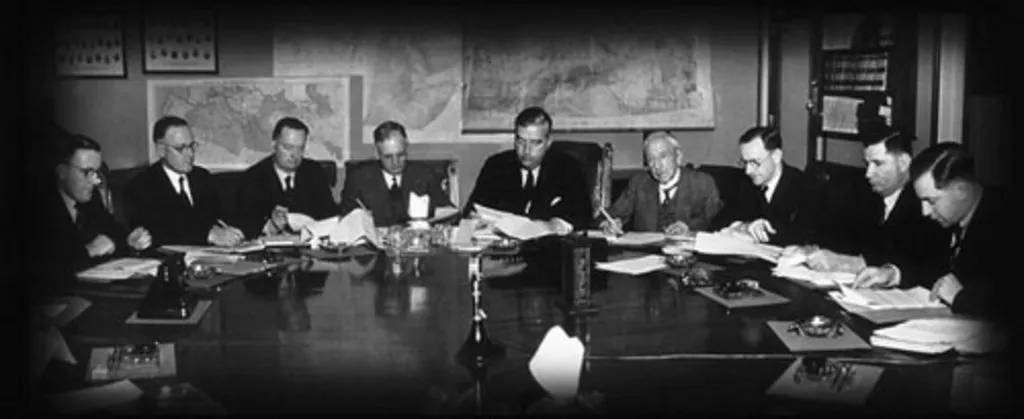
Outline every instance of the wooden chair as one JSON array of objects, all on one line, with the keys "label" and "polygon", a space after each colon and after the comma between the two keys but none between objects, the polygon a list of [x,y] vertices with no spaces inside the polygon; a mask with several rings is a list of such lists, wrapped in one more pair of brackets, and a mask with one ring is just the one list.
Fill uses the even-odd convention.
[{"label": "wooden chair", "polygon": [[614,153],[614,147],[609,143],[600,144],[596,142],[591,142],[560,140],[556,139],[552,144],[551,149],[568,154],[576,158],[583,167],[587,190],[591,192],[591,203],[594,212],[592,216],[596,217],[601,208],[608,208],[611,204],[612,198],[612,173]]}]

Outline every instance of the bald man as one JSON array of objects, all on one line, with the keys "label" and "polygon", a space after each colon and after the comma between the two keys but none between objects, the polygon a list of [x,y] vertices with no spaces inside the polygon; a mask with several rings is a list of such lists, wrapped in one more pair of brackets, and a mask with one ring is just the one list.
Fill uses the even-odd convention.
[{"label": "bald man", "polygon": [[634,175],[626,189],[616,200],[608,212],[614,218],[601,220],[600,227],[607,234],[621,234],[624,220],[632,220],[634,231],[663,231],[669,234],[683,234],[690,231],[706,231],[723,205],[713,179],[710,175],[687,168],[683,163],[684,156],[677,140],[665,131],[658,131],[648,136],[644,142],[644,152],[646,157],[648,173]]}]

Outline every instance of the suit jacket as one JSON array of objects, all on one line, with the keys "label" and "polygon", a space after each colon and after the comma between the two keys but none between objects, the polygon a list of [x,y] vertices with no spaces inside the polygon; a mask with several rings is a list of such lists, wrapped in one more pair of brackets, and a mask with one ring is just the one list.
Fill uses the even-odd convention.
[{"label": "suit jacket", "polygon": [[290,202],[286,199],[282,185],[274,168],[273,156],[269,156],[251,166],[242,174],[238,196],[238,218],[235,222],[249,238],[254,237],[260,234],[274,207],[280,205],[288,208],[289,212],[303,213],[317,220],[337,214],[338,208],[333,196],[327,179],[319,165],[312,160],[303,158],[292,179],[293,195]]},{"label": "suit jacket", "polygon": [[[713,220],[720,210],[722,205],[714,180],[710,175],[681,166],[677,188],[672,200],[672,207],[675,213],[674,220],[682,221],[695,231],[705,231],[709,229]],[[632,219],[634,231],[656,231],[657,227],[660,195],[658,182],[647,173],[633,175],[625,191],[619,196],[609,210],[610,215],[625,220]]]},{"label": "suit jacket", "polygon": [[[960,252],[950,259],[951,271],[963,286],[951,305],[954,312],[991,318],[997,320],[1008,320],[1016,316],[1010,311],[1018,294],[1013,292],[1015,279],[1012,274],[1018,267],[1016,260],[1019,256],[1015,251],[1017,247],[1004,244],[998,238],[1008,236],[1007,223],[1012,220],[1009,203],[1009,196],[1005,190],[987,187],[964,234]],[[952,233],[948,233],[947,240],[952,239]]]},{"label": "suit jacket", "polygon": [[[58,191],[53,190],[44,197],[45,206],[42,213],[45,223],[41,246],[43,257],[39,264],[46,286],[60,286],[73,283],[75,273],[115,257],[125,256],[128,252],[126,241],[127,232],[104,207],[102,202],[95,196],[79,210],[78,217],[87,217],[91,226],[90,233],[83,232],[72,219],[63,200]],[[99,234],[108,236],[115,244],[115,253],[107,256],[95,258],[89,256],[85,247]]]},{"label": "suit jacket", "polygon": [[357,198],[371,211],[376,226],[388,226],[408,222],[408,204],[410,191],[419,195],[429,195],[430,203],[428,216],[433,217],[436,207],[454,206],[441,186],[441,181],[427,165],[413,161],[408,162],[401,178],[402,202],[400,211],[395,211],[391,206],[389,195],[390,186],[386,181],[379,162],[372,161],[352,169],[350,176],[346,176],[341,196],[341,213],[346,214],[359,206]]},{"label": "suit jacket", "polygon": [[865,241],[861,244],[861,252],[868,266],[878,266],[889,263],[897,266],[901,273],[901,288],[910,288],[920,286],[930,289],[936,280],[945,273],[942,268],[948,258],[949,242],[949,232],[922,214],[920,201],[912,185],[908,183],[901,192],[888,218],[883,223],[884,205],[882,197],[876,195],[877,199],[867,217]]},{"label": "suit jacket", "polygon": [[521,170],[521,164],[514,150],[508,150],[489,157],[484,163],[465,209],[466,213],[470,212],[476,203],[495,209],[525,216],[535,219],[547,220],[556,217],[563,219],[573,225],[577,229],[589,228],[592,224],[593,216],[591,200],[587,190],[582,167],[572,156],[549,149],[542,160],[538,177],[535,181],[535,199],[527,213]]},{"label": "suit jacket", "polygon": [[138,174],[129,184],[126,189],[126,196],[129,208],[129,223],[132,228],[142,226],[150,232],[153,247],[169,244],[182,245],[207,245],[208,232],[223,216],[223,207],[213,184],[213,179],[209,171],[196,165],[187,176],[194,204],[189,208],[181,199],[162,167],[162,163],[157,162]]},{"label": "suit jacket", "polygon": [[726,202],[715,224],[717,229],[735,221],[749,222],[761,218],[767,219],[777,233],[770,235],[769,243],[777,245],[806,244],[813,242],[817,235],[821,205],[820,188],[816,186],[812,178],[801,171],[783,162],[783,170],[770,203],[766,201],[764,196],[752,182],[743,182],[736,193],[733,202]]}]

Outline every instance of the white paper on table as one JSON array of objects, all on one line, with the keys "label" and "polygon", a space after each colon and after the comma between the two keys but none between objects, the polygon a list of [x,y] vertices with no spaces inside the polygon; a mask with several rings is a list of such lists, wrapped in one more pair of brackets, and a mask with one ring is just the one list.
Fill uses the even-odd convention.
[{"label": "white paper on table", "polygon": [[623,246],[642,246],[663,243],[666,239],[665,233],[660,232],[626,232],[621,236],[606,236],[605,239],[611,244]]},{"label": "white paper on table", "polygon": [[799,280],[807,281],[819,286],[825,287],[837,284],[848,285],[852,285],[856,279],[856,274],[847,272],[824,272],[814,270],[802,265],[784,265],[780,259],[780,263],[772,271],[776,276]]},{"label": "white paper on table", "polygon": [[499,220],[494,224],[496,228],[506,234],[514,238],[521,240],[528,240],[549,235],[557,234],[546,223],[529,219],[524,217],[512,216],[514,217],[506,217]]},{"label": "white paper on table", "polygon": [[378,248],[381,247],[372,216],[365,210],[358,208],[353,210],[333,226],[329,234],[329,238],[330,242],[339,244],[352,245],[356,244],[363,240],[368,241]]},{"label": "white paper on table", "polygon": [[134,276],[141,275],[156,275],[161,260],[145,258],[118,258],[82,271],[77,274],[78,279],[87,282],[109,282],[128,279]]},{"label": "white paper on table", "polygon": [[494,209],[475,203],[474,202],[474,207],[478,216],[483,220],[492,223],[496,222],[501,219],[509,217],[520,217],[518,215]]},{"label": "white paper on table", "polygon": [[414,220],[420,220],[428,218],[430,199],[429,195],[419,195],[410,191],[408,203],[408,210],[407,212],[409,217]]},{"label": "white paper on table", "polygon": [[943,308],[943,302],[929,300],[929,290],[919,286],[911,289],[860,289],[844,288],[842,292],[830,292],[829,295],[838,302],[850,304],[860,307],[877,310],[886,309]]},{"label": "white paper on table", "polygon": [[777,263],[782,251],[781,247],[765,244],[761,244],[752,242],[739,238],[727,233],[716,233],[698,232],[696,235],[694,250],[699,253],[721,255],[736,255],[757,257],[772,263]]},{"label": "white paper on table", "polygon": [[547,333],[529,363],[529,369],[532,375],[541,387],[555,398],[572,398],[577,395],[585,349],[581,341],[577,337],[570,338],[560,326],[553,326]]},{"label": "white paper on table", "polygon": [[125,379],[113,383],[74,391],[46,396],[49,402],[58,413],[83,413],[93,411],[97,409],[119,405],[131,402],[139,398],[144,393],[129,380]]},{"label": "white paper on table", "polygon": [[632,275],[641,275],[661,269],[666,268],[665,257],[662,255],[648,255],[640,257],[620,260],[612,262],[599,262],[595,264],[595,268],[607,271],[627,274]]},{"label": "white paper on table", "polygon": [[194,263],[198,262],[208,264],[228,264],[233,263],[239,260],[244,259],[244,255],[219,252],[210,252],[206,250],[196,250],[185,253],[184,260],[186,266],[190,266]]},{"label": "white paper on table", "polygon": [[[317,239],[324,236],[329,236],[331,232],[340,221],[340,216],[333,216],[328,218],[310,223],[300,228],[300,239],[303,241],[310,241],[311,239]],[[316,240],[311,241],[316,242]]]},{"label": "white paper on table", "polygon": [[453,207],[439,207],[435,209],[435,216],[427,221],[434,222],[448,218],[458,213],[460,209]]},{"label": "white paper on table", "polygon": [[886,328],[876,330],[872,337],[879,337],[882,344],[894,342],[910,345],[937,346],[941,345],[954,348],[961,353],[989,353],[1003,349],[1008,343],[1009,337],[992,323],[974,319],[952,317],[943,318],[912,319],[900,324]]},{"label": "white paper on table", "polygon": [[301,231],[305,227],[317,222],[311,217],[307,215],[300,213],[287,213],[287,221],[291,229],[295,231]]},{"label": "white paper on table", "polygon": [[472,239],[476,229],[476,226],[479,222],[479,220],[466,218],[460,221],[460,223],[456,228],[451,240],[450,245],[453,247],[472,247],[473,243]]}]

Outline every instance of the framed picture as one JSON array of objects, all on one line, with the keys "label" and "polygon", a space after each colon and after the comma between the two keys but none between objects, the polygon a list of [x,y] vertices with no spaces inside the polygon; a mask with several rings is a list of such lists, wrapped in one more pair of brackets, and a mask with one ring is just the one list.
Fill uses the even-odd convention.
[{"label": "framed picture", "polygon": [[124,22],[122,13],[79,13],[58,18],[55,35],[54,68],[57,76],[72,77],[103,77],[122,78],[126,77],[126,71],[124,39]]},{"label": "framed picture", "polygon": [[198,73],[213,74],[218,73],[217,43],[215,13],[211,11],[163,11],[146,13],[143,24],[143,73]]}]

